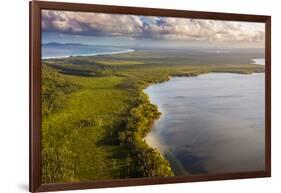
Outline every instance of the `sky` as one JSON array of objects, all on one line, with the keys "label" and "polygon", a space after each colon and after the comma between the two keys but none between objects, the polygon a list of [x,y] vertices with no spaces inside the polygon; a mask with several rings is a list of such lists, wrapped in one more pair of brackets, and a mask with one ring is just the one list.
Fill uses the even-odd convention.
[{"label": "sky", "polygon": [[265,40],[265,28],[264,23],[242,22],[211,20],[181,18],[163,17],[113,14],[85,12],[62,11],[48,10],[42,10],[42,43],[54,42],[63,43],[80,43],[84,44],[133,47],[203,47],[252,48],[263,48]]}]

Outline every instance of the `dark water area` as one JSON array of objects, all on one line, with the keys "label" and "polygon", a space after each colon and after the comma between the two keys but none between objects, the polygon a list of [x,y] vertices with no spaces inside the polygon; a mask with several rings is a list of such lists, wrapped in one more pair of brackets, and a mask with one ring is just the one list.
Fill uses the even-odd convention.
[{"label": "dark water area", "polygon": [[211,73],[193,77],[175,77],[166,82],[161,83],[150,86],[145,91],[150,98],[152,103],[157,105],[162,114],[160,118],[156,120],[151,131],[145,139],[150,146],[157,148],[170,163],[176,175],[235,172],[264,170],[264,147],[265,143],[264,139],[265,121],[264,115],[265,111],[264,84],[265,75],[262,73],[247,75],[226,73]]}]

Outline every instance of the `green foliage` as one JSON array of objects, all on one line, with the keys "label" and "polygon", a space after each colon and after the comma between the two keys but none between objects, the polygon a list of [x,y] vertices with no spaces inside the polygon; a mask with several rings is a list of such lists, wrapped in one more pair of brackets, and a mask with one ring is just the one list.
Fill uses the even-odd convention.
[{"label": "green foliage", "polygon": [[78,86],[72,83],[66,79],[60,74],[53,69],[43,64],[42,67],[42,91],[41,89],[42,97],[42,115],[45,116],[53,112],[62,108],[63,107],[63,103],[66,97],[66,95],[78,89]]},{"label": "green foliage", "polygon": [[[42,67],[42,183],[49,183],[76,182],[95,180],[141,177],[158,177],[174,175],[169,163],[157,150],[148,146],[143,139],[150,130],[152,122],[160,116],[156,106],[150,103],[149,98],[141,91],[148,85],[168,80],[170,76],[195,76],[199,74],[211,72],[227,72],[242,73],[263,72],[265,67],[256,65],[246,64],[224,65],[225,64],[191,65],[191,59],[178,55],[169,58],[166,54],[154,53],[142,51],[131,53],[102,56],[74,57],[62,59],[52,59],[44,60]],[[122,65],[122,61],[127,61]]]},{"label": "green foliage", "polygon": [[167,160],[164,159],[157,150],[149,147],[145,148],[140,148],[137,154],[137,161],[135,166],[136,170],[135,173],[136,177],[163,177],[172,176],[174,175],[170,165]]},{"label": "green foliage", "polygon": [[132,65],[136,65],[143,64],[145,63],[140,61],[126,60],[120,60],[117,59],[113,60],[99,60],[95,61],[96,63],[101,64],[113,66],[117,66]]},{"label": "green foliage", "polygon": [[[127,150],[120,147],[118,143],[117,137],[114,137],[114,131],[119,128],[122,122],[122,118],[130,109],[128,92],[119,88],[119,86],[124,80],[124,78],[114,76],[108,77],[90,77],[70,76],[60,75],[60,77],[73,84],[78,86],[79,89],[66,94],[61,104],[61,108],[48,114],[44,114],[42,118],[42,142],[43,146],[42,153],[42,181],[45,183],[56,183],[118,178],[122,175],[127,156]],[[55,87],[55,92],[59,92],[64,87]],[[49,80],[43,78],[43,82]],[[43,67],[43,74],[45,69]]]},{"label": "green foliage", "polygon": [[142,91],[137,98],[137,106],[131,109],[130,114],[127,120],[126,128],[118,133],[120,144],[126,146],[131,149],[131,162],[128,171],[130,171],[128,177],[156,177],[173,176],[173,173],[171,169],[170,165],[161,155],[157,150],[150,147],[142,140],[150,130],[150,127],[154,120],[160,116],[160,112],[157,111],[157,107],[149,102],[148,98]]}]

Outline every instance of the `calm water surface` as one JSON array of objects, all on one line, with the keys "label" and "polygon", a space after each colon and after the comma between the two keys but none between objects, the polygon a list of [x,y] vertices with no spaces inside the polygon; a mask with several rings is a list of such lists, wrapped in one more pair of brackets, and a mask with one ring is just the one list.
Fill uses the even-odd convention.
[{"label": "calm water surface", "polygon": [[156,120],[151,131],[145,139],[149,145],[157,148],[170,163],[176,175],[208,173],[220,173],[259,170],[264,170],[264,107],[264,73],[247,75],[226,73],[211,73],[194,77],[175,77],[168,81],[150,86],[145,91],[149,96],[152,103],[157,105],[162,113],[160,119]]}]

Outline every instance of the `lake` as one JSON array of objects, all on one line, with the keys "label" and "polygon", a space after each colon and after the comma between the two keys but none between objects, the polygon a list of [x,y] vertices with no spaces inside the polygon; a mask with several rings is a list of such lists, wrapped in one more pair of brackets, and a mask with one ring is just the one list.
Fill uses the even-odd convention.
[{"label": "lake", "polygon": [[265,77],[264,73],[247,74],[217,73],[210,73],[192,77],[173,77],[168,81],[150,86],[144,90],[148,95],[152,103],[157,105],[162,114],[159,119],[154,122],[152,130],[145,138],[146,142],[151,146],[158,149],[161,153],[170,163],[174,172],[176,175],[237,172],[244,171],[251,171],[264,170],[265,144],[265,115],[265,87],[264,83]]}]

